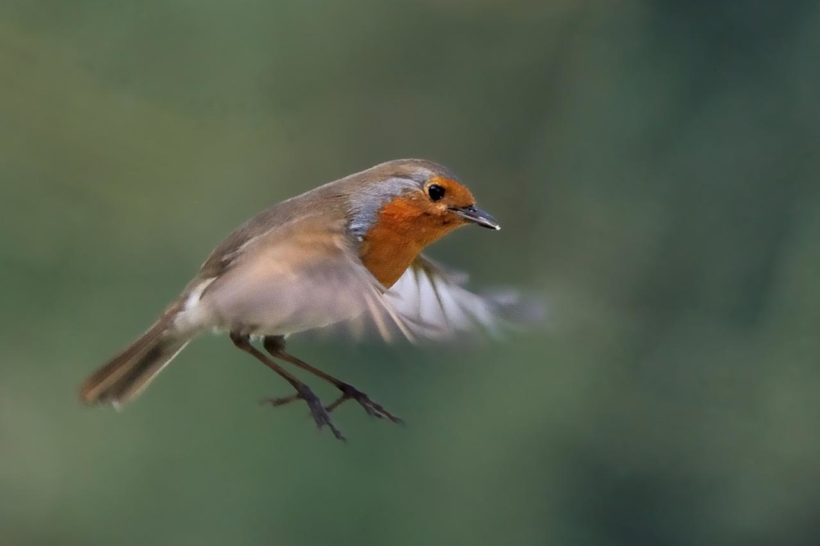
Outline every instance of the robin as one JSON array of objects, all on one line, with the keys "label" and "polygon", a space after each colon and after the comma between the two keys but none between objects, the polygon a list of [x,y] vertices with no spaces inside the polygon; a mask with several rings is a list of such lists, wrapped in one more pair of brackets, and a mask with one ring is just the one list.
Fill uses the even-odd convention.
[{"label": "robin", "polygon": [[[285,341],[290,334],[341,324],[354,333],[372,329],[388,340],[399,334],[409,339],[445,337],[478,327],[493,329],[515,301],[496,296],[480,295],[463,288],[463,277],[446,270],[421,254],[422,249],[462,225],[473,224],[498,231],[501,227],[491,215],[477,207],[472,193],[445,167],[426,160],[406,159],[386,162],[319,187],[266,209],[238,228],[212,252],[193,279],[147,331],[87,379],[81,389],[81,399],[87,403],[123,404],[137,397],[192,339],[206,330],[226,331],[235,346],[268,366],[295,389],[291,396],[268,400],[274,407],[300,400],[306,403],[318,427],[327,426],[338,439],[344,439],[328,415],[347,400],[354,400],[370,415],[400,423],[399,419],[355,387],[320,370],[287,352]],[[342,394],[326,407],[310,388],[276,360],[296,366],[334,385]],[[266,354],[250,342],[259,339]]]}]

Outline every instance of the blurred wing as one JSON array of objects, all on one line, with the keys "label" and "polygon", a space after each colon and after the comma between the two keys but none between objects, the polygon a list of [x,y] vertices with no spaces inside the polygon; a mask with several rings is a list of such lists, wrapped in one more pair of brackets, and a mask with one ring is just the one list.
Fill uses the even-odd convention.
[{"label": "blurred wing", "polygon": [[[467,274],[448,270],[424,256],[419,256],[396,283],[383,294],[384,309],[389,310],[391,321],[382,321],[389,327],[391,323],[402,324],[404,331],[400,332],[410,340],[423,339],[440,341],[450,339],[472,332],[481,331],[496,334],[506,325],[540,320],[543,316],[543,309],[538,303],[527,301],[517,292],[512,290],[500,290],[484,293],[473,292],[464,287],[467,280]],[[363,315],[357,319],[346,323],[345,327],[358,339],[372,329],[373,316]],[[394,335],[385,336],[383,331],[379,332],[388,339]]]},{"label": "blurred wing", "polygon": [[[219,278],[199,280],[205,285],[201,299],[209,315],[218,317],[221,322],[218,327],[238,329],[262,335],[289,334],[322,327],[363,317],[384,337],[389,339],[396,331],[412,339],[412,332],[383,296],[384,288],[362,264],[344,231],[343,221],[332,222],[316,214],[279,227],[248,242],[225,268]],[[181,319],[196,323],[196,305],[190,305]]]},{"label": "blurred wing", "polygon": [[432,339],[448,339],[464,333],[482,330],[495,335],[504,324],[538,320],[542,314],[539,304],[525,302],[519,293],[509,289],[478,293],[468,290],[465,286],[468,278],[465,273],[449,270],[421,254],[396,283],[383,295],[390,307],[396,311],[406,324],[411,325],[416,336]]}]

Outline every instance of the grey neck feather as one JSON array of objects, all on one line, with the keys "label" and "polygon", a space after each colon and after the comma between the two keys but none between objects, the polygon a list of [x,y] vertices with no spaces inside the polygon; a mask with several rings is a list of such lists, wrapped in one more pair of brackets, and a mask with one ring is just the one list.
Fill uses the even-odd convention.
[{"label": "grey neck feather", "polygon": [[423,186],[423,181],[407,178],[394,177],[369,186],[353,194],[350,203],[349,230],[358,241],[362,241],[364,237],[376,221],[379,213],[383,206],[396,197],[405,193],[417,191]]}]

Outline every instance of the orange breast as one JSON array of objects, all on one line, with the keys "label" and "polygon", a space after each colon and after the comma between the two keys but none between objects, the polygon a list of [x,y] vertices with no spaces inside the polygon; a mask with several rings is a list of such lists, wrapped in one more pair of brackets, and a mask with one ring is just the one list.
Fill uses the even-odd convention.
[{"label": "orange breast", "polygon": [[388,288],[394,284],[425,247],[459,225],[447,218],[431,214],[425,210],[416,197],[412,197],[394,199],[381,210],[375,223],[365,236],[360,247],[360,257],[367,268],[381,284]]}]

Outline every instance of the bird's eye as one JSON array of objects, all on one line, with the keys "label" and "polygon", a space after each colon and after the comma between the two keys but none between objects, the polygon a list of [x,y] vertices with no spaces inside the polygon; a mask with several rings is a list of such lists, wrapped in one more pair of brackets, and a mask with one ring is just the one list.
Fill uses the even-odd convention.
[{"label": "bird's eye", "polygon": [[429,196],[432,201],[437,201],[443,198],[446,192],[442,186],[435,184],[429,186],[427,191]]}]

